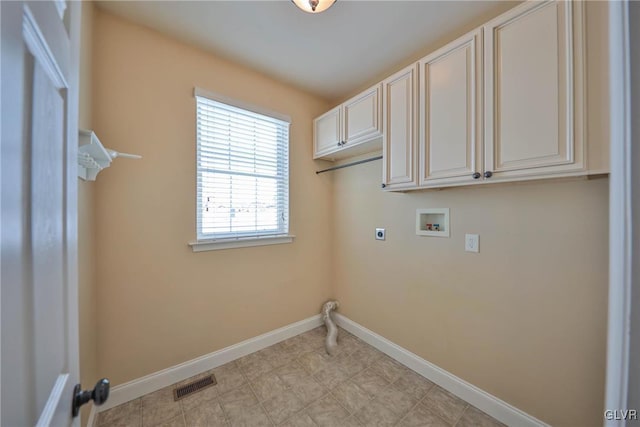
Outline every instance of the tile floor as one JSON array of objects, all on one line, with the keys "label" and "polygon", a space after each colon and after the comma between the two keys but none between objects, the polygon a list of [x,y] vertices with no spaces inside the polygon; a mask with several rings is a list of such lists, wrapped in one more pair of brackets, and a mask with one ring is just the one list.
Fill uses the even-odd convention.
[{"label": "tile floor", "polygon": [[329,357],[324,350],[325,327],[319,327],[207,372],[215,374],[218,384],[174,402],[172,389],[198,377],[179,383],[100,413],[96,423],[98,427],[203,426],[345,426],[418,426],[495,427],[504,425],[400,364],[342,329],[339,334],[338,354]]}]

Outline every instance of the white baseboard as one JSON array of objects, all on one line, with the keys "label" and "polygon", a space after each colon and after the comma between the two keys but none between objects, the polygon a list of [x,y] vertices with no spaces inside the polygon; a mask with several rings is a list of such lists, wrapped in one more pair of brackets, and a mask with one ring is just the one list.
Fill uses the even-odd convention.
[{"label": "white baseboard", "polygon": [[[205,371],[222,365],[291,337],[305,332],[323,324],[321,315],[311,317],[214,352],[126,383],[113,387],[108,401],[100,407],[93,406],[88,421],[88,426],[92,427],[98,413],[186,379]],[[549,427],[547,424],[535,418],[412,353],[370,330],[340,314],[335,313],[336,324],[426,378],[509,426],[530,427]]]},{"label": "white baseboard", "polygon": [[547,424],[505,402],[429,362],[342,315],[335,312],[335,320],[339,326],[411,369],[433,382],[500,421],[508,426],[531,427],[549,427]]},{"label": "white baseboard", "polygon": [[96,406],[92,404],[91,403],[91,408],[87,423],[87,427],[93,427],[95,422],[96,417],[98,412]]},{"label": "white baseboard", "polygon": [[323,324],[320,314],[283,327],[214,352],[151,374],[129,382],[113,387],[108,400],[100,407],[93,407],[89,420],[88,426],[92,426],[96,413],[106,410],[191,377],[203,372],[225,364],[294,336],[310,330]]}]

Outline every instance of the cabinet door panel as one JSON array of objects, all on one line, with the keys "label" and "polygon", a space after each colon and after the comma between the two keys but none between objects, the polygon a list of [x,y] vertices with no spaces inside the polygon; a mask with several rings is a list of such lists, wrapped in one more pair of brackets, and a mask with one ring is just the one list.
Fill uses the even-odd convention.
[{"label": "cabinet door panel", "polygon": [[380,122],[380,86],[378,85],[354,98],[344,103],[345,140],[347,144],[352,144],[367,140],[381,135]]},{"label": "cabinet door panel", "polygon": [[384,131],[383,144],[383,155],[384,159],[383,174],[383,183],[389,188],[408,188],[416,186],[415,148],[416,76],[417,71],[415,66],[411,66],[395,74],[383,82],[383,127]]},{"label": "cabinet door panel", "polygon": [[433,185],[473,180],[472,174],[480,169],[481,138],[480,133],[481,126],[479,113],[481,66],[482,62],[481,31],[475,31],[455,41],[420,61],[420,101],[421,127],[422,131],[420,141],[420,185]]},{"label": "cabinet door panel", "polygon": [[499,174],[504,171],[506,176],[517,174],[545,174],[551,171],[565,171],[582,167],[582,142],[575,139],[574,124],[576,90],[580,85],[580,74],[574,75],[573,2],[552,2],[542,3],[527,3],[485,25],[486,79],[486,147],[485,168]]},{"label": "cabinet door panel", "polygon": [[337,144],[342,141],[341,128],[341,106],[338,106],[314,120],[314,159],[329,154],[334,151],[338,151],[341,147]]}]

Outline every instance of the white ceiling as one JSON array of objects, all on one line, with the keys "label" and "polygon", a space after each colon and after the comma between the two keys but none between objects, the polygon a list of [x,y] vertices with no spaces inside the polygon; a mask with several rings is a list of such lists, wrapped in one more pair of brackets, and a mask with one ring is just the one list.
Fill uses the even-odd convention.
[{"label": "white ceiling", "polygon": [[503,1],[360,1],[339,0],[327,11],[314,15],[303,13],[288,0],[260,1],[99,1],[100,7],[125,18],[205,49],[219,56],[247,66],[329,100],[337,100],[353,92],[374,79],[384,77],[383,73],[394,71],[393,67],[409,63],[435,44],[459,35],[473,25],[493,17],[516,4]]}]

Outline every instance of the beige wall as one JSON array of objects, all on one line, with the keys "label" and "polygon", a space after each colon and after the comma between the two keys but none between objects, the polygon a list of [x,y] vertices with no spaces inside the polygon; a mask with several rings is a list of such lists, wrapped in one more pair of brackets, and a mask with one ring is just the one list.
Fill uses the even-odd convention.
[{"label": "beige wall", "polygon": [[[96,180],[96,235],[99,332],[98,343],[100,373],[110,377],[114,385],[169,367],[316,314],[329,293],[330,267],[330,240],[331,176],[315,177],[316,164],[312,160],[312,119],[328,108],[326,103],[258,73],[219,59],[205,52],[177,42],[98,10],[94,25],[93,124],[104,145],[117,150],[143,155],[143,160],[116,159]],[[291,233],[297,236],[293,244],[193,253],[186,243],[195,239],[195,86],[291,116],[290,177]]]},{"label": "beige wall", "polygon": [[[608,180],[511,184],[415,193],[383,193],[379,188],[381,165],[380,161],[335,172],[335,225],[333,294],[341,303],[340,310],[348,317],[472,384],[547,422],[558,426],[601,425],[604,385],[608,258]],[[415,235],[415,209],[430,207],[451,209],[451,238],[421,237]],[[480,234],[480,254],[464,253],[464,233]],[[386,242],[375,241],[375,227],[386,227]]]},{"label": "beige wall", "polygon": [[[78,277],[80,368],[80,378],[84,388],[91,388],[97,380],[97,335],[95,273],[95,250],[94,183],[78,180],[78,262],[79,266]],[[82,2],[82,13],[80,71],[79,128],[84,129],[91,129],[92,119],[91,91],[92,81],[92,28],[94,8],[92,2]],[[85,405],[82,409],[82,425],[86,425],[91,405]]]}]

